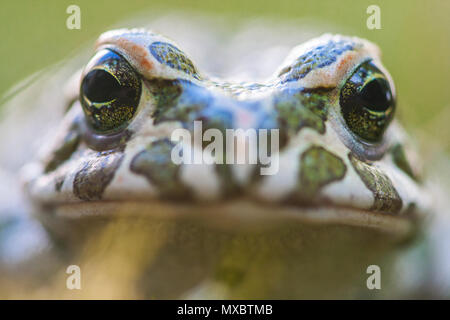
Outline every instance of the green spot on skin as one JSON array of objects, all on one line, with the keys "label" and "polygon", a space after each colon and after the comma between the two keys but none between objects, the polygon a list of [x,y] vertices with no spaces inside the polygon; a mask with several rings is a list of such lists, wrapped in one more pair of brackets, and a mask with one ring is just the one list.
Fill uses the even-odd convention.
[{"label": "green spot on skin", "polygon": [[374,201],[371,210],[388,213],[398,213],[402,207],[402,201],[391,181],[381,170],[376,167],[359,160],[350,153],[348,156],[352,165],[364,183],[374,196]]},{"label": "green spot on skin", "polygon": [[299,57],[295,61],[292,65],[285,68],[280,72],[279,76],[282,82],[292,81],[303,78],[310,72],[315,69],[319,69],[329,65],[335,62],[338,56],[347,51],[355,49],[354,48],[358,46],[352,42],[343,40],[337,41],[331,40],[325,44],[317,46]]},{"label": "green spot on skin", "polygon": [[64,162],[70,158],[73,153],[77,148],[80,142],[80,138],[81,138],[76,125],[72,125],[69,131],[64,138],[61,144],[53,153],[50,159],[47,163],[44,170],[46,174],[56,169]]},{"label": "green spot on skin", "polygon": [[[153,116],[156,124],[166,121],[180,121],[185,128],[189,130],[193,130],[194,121],[199,120],[202,122],[202,129],[205,130],[212,128],[219,129],[224,135],[227,128],[233,128],[233,112],[223,107],[222,102],[218,97],[214,97],[205,87],[199,86],[188,81],[168,81],[154,80],[150,82],[150,90],[155,98],[156,106]],[[228,100],[227,102],[235,103],[237,102]]]},{"label": "green spot on skin", "polygon": [[340,180],[345,176],[346,171],[346,167],[341,158],[319,146],[313,146],[305,151],[301,156],[299,184],[298,189],[299,196],[304,200],[309,201],[316,196],[320,189],[327,184]]},{"label": "green spot on skin", "polygon": [[178,99],[182,92],[182,88],[176,80],[166,80],[157,79],[153,80],[148,80],[148,87],[154,98],[156,106],[153,115],[156,124],[160,122],[163,115],[169,110],[175,107],[177,103]]},{"label": "green spot on skin", "polygon": [[393,160],[397,167],[401,169],[403,171],[415,181],[419,181],[420,180],[414,173],[409,163],[405,153],[404,150],[403,146],[400,144],[396,144],[396,145],[392,147],[391,152]]},{"label": "green spot on skin", "polygon": [[308,109],[304,107],[298,102],[295,100],[288,100],[278,103],[276,107],[278,111],[279,121],[281,126],[285,127],[286,133],[290,136],[295,135],[301,128],[305,127],[309,127],[316,130],[321,133],[324,133],[325,129],[323,120]]},{"label": "green spot on skin", "polygon": [[296,135],[303,127],[308,127],[317,131],[322,134],[325,133],[325,121],[327,118],[327,113],[328,89],[324,88],[319,88],[311,92],[302,91],[293,95],[282,95],[277,99],[275,107],[278,113],[278,121],[281,132],[281,138],[282,142]]},{"label": "green spot on skin", "polygon": [[180,166],[174,163],[171,158],[171,154],[174,144],[168,139],[162,139],[152,142],[147,148],[136,155],[133,159],[130,165],[131,172],[145,176],[151,184],[156,185],[163,197],[174,198],[179,198],[189,196],[189,191],[181,182],[179,178],[179,172]]},{"label": "green spot on skin", "polygon": [[159,62],[181,71],[187,74],[192,76],[197,79],[201,79],[191,60],[180,50],[176,47],[171,44],[163,42],[155,42],[150,45],[149,49],[152,54]]},{"label": "green spot on skin", "polygon": [[123,152],[116,152],[112,152],[100,153],[95,155],[94,157],[86,162],[83,167],[75,176],[73,184],[74,194],[79,198],[83,200],[100,200],[104,191],[113,178],[122,161],[124,155]]}]

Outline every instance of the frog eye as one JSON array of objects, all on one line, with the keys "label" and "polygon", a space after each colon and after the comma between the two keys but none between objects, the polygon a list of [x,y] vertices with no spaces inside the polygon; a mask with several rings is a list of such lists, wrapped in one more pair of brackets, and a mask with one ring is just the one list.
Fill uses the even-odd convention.
[{"label": "frog eye", "polygon": [[350,130],[362,139],[368,142],[375,143],[381,141],[384,132],[393,118],[395,109],[395,101],[388,81],[383,73],[376,67],[372,61],[366,61],[358,67],[345,83],[340,92],[340,102],[341,112],[346,123]]},{"label": "frog eye", "polygon": [[102,133],[106,133],[115,132],[125,127],[133,117],[138,107],[141,94],[142,86],[139,75],[123,57],[112,51],[104,49],[98,52],[91,60],[88,64],[80,89],[80,100],[88,125],[96,131]]}]

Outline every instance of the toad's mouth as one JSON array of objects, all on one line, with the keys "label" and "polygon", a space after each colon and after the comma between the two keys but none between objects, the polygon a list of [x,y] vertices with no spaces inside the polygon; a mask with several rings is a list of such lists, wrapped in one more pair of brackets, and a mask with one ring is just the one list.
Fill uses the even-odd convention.
[{"label": "toad's mouth", "polygon": [[398,216],[353,208],[328,205],[309,207],[304,207],[284,205],[277,205],[260,203],[246,198],[227,201],[206,203],[193,203],[161,201],[93,201],[73,203],[63,203],[42,209],[40,214],[46,221],[53,219],[67,222],[89,220],[93,219],[124,218],[130,219],[139,218],[148,218],[156,220],[192,220],[216,228],[233,230],[237,228],[245,230],[255,228],[265,228],[285,223],[290,224],[300,223],[306,225],[338,225],[369,229],[380,232],[396,239],[407,239],[416,233],[418,222],[418,218],[414,215],[406,215]]}]

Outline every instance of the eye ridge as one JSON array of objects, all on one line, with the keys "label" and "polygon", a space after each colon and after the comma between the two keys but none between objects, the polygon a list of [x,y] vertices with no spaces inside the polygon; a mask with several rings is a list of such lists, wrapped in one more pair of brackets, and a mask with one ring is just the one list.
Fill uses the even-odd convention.
[{"label": "eye ridge", "polygon": [[395,101],[388,81],[381,71],[370,60],[361,64],[347,80],[341,90],[339,103],[341,108],[341,113],[349,129],[360,138],[365,141],[371,143],[376,143],[381,141],[384,133],[393,118],[395,109]]},{"label": "eye ridge", "polygon": [[140,76],[128,62],[121,56],[113,51],[104,49],[95,55],[89,65],[93,65],[83,78],[80,88],[80,99],[85,115],[85,119],[89,126],[97,132],[106,134],[116,132],[126,127],[136,113],[140,98],[142,89],[142,85]]}]

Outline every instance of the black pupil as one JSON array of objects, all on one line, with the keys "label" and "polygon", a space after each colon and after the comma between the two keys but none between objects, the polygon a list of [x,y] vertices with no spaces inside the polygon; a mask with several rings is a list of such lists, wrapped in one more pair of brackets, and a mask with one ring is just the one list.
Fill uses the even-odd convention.
[{"label": "black pupil", "polygon": [[85,77],[82,86],[82,90],[84,94],[87,98],[93,102],[105,102],[110,101],[119,96],[123,88],[119,83],[116,78],[107,71],[103,70],[96,69],[89,72]]},{"label": "black pupil", "polygon": [[361,104],[365,107],[370,110],[381,112],[385,111],[391,106],[392,102],[392,97],[389,85],[385,79],[376,78],[367,83],[362,89],[359,93],[359,99],[361,99]]}]

